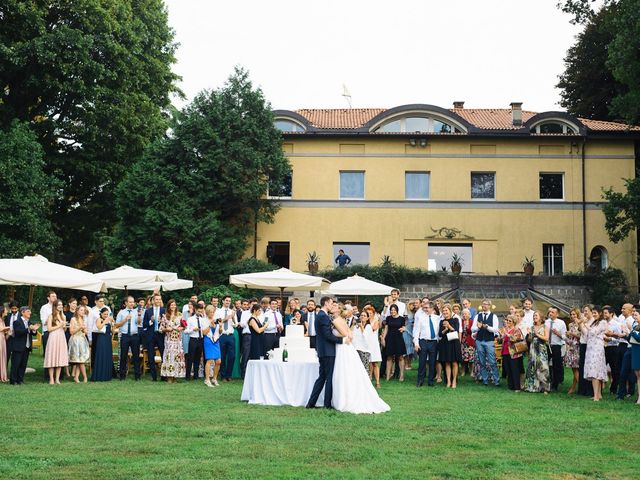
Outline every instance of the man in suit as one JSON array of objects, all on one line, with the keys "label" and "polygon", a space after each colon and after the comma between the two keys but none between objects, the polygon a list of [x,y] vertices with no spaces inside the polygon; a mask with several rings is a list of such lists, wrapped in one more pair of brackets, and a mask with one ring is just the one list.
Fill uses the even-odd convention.
[{"label": "man in suit", "polygon": [[119,376],[121,381],[125,380],[128,368],[128,352],[131,351],[132,359],[134,367],[135,381],[140,380],[140,343],[138,319],[135,298],[129,295],[126,299],[126,306],[117,314],[115,327],[119,329],[120,335],[120,359]]},{"label": "man in suit", "polygon": [[335,345],[339,343],[349,343],[349,339],[340,337],[334,335],[331,328],[331,318],[328,313],[331,309],[333,305],[333,298],[326,296],[321,299],[322,307],[315,320],[316,334],[316,348],[319,359],[319,376],[315,383],[306,408],[314,408],[321,392],[324,386],[324,408],[332,408],[332,387],[333,373],[335,362]]},{"label": "man in suit", "polygon": [[427,376],[427,362],[428,364],[428,386],[433,386],[435,378],[438,338],[438,334],[440,326],[440,320],[439,316],[434,314],[433,305],[428,298],[424,297],[421,302],[421,309],[416,312],[414,318],[414,324],[412,334],[415,350],[418,354],[419,364],[417,378],[417,387],[422,387]]},{"label": "man in suit", "polygon": [[31,309],[28,307],[22,307],[19,318],[12,324],[13,332],[13,339],[11,343],[12,353],[12,360],[10,376],[10,383],[13,385],[19,385],[23,383],[29,355],[32,348],[32,337],[36,335],[40,324],[29,325],[29,321],[31,314]]},{"label": "man in suit", "polygon": [[302,320],[305,326],[306,332],[310,340],[310,348],[316,348],[316,328],[315,323],[317,315],[316,312],[316,305],[314,300],[311,299],[307,301],[307,312],[302,316]]},{"label": "man in suit", "polygon": [[164,334],[160,330],[162,319],[165,314],[165,310],[162,306],[162,299],[160,293],[155,293],[152,299],[153,305],[144,312],[142,324],[142,330],[143,344],[147,351],[148,364],[151,375],[153,381],[157,381],[157,371],[155,361],[155,349],[158,348],[161,359],[164,351]]},{"label": "man in suit", "polygon": [[10,362],[12,350],[11,345],[13,338],[13,333],[12,326],[13,322],[21,318],[19,310],[19,304],[14,300],[9,303],[9,312],[5,318],[5,326],[10,328],[9,332],[9,336],[7,338],[7,368]]}]

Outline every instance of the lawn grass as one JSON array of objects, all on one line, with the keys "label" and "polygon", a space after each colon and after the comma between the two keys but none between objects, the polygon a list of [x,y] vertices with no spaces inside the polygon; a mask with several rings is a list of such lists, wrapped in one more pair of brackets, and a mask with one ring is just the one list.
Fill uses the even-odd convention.
[{"label": "lawn grass", "polygon": [[402,478],[639,478],[640,449],[640,408],[630,400],[615,403],[609,393],[601,403],[566,395],[566,384],[561,393],[552,395],[514,393],[502,388],[478,386],[467,377],[460,380],[458,389],[415,387],[415,370],[408,371],[406,383],[383,383],[380,396],[391,405],[391,412],[380,415],[353,415],[319,409],[311,411],[302,408],[253,406],[240,401],[241,381],[230,382],[214,389],[206,388],[201,382],[172,385],[147,380],[78,385],[66,381],[58,387],[42,383],[41,356],[33,353],[29,364],[38,370],[27,376],[27,383],[19,388],[0,384],[0,401],[2,405],[0,478],[72,479],[221,478]]}]

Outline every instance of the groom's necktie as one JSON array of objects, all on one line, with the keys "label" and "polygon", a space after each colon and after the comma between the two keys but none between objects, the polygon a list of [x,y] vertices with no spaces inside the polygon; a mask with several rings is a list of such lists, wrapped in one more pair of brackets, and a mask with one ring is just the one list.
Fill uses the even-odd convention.
[{"label": "groom's necktie", "polygon": [[436,339],[436,336],[432,321],[431,316],[430,314],[428,318],[431,338],[429,339],[434,340]]}]

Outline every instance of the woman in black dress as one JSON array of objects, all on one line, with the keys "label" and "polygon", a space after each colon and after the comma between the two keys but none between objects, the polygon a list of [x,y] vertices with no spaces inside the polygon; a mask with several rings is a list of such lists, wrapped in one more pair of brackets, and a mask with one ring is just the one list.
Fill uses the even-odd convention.
[{"label": "woman in black dress", "polygon": [[112,326],[114,322],[113,318],[109,314],[109,310],[106,306],[100,310],[100,315],[96,322],[96,329],[99,331],[92,334],[97,337],[94,343],[96,350],[94,364],[91,377],[91,381],[111,381],[113,370],[112,333]]},{"label": "woman in black dress", "polygon": [[259,318],[260,316],[261,308],[260,304],[256,304],[251,307],[251,317],[248,323],[251,334],[250,355],[249,360],[259,360],[260,358],[265,356],[264,332],[266,328],[266,324],[262,324]]},{"label": "woman in black dress", "polygon": [[[440,324],[439,335],[441,337],[439,343],[439,361],[443,363],[445,367],[445,372],[448,388],[457,388],[458,363],[462,361],[462,353],[460,339],[460,326],[458,318],[452,316],[452,311],[450,305],[443,305],[442,310],[443,319]],[[452,338],[447,338],[450,333]]]},{"label": "woman in black dress", "polygon": [[386,378],[388,382],[391,377],[394,360],[398,359],[398,365],[400,370],[399,375],[399,382],[404,381],[404,356],[406,356],[406,349],[403,337],[403,333],[405,330],[405,318],[400,316],[397,305],[392,304],[389,309],[391,314],[385,318],[386,322],[382,337],[382,346],[385,347],[386,363]]}]

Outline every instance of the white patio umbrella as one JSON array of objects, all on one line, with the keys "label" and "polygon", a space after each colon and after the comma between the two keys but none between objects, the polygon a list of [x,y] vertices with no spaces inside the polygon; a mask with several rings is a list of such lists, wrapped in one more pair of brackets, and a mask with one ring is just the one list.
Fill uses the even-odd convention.
[{"label": "white patio umbrella", "polygon": [[133,285],[144,284],[155,282],[172,282],[178,280],[177,274],[170,272],[140,269],[125,265],[112,270],[97,273],[96,276],[103,280],[108,288],[120,289],[122,290],[129,289],[133,289]]},{"label": "white patio umbrella", "polygon": [[229,280],[230,284],[246,288],[265,290],[279,288],[282,299],[283,291],[327,289],[331,282],[323,278],[294,272],[285,268],[272,271],[244,274],[230,275]]},{"label": "white patio umbrella", "polygon": [[193,288],[193,281],[189,280],[181,279],[176,280],[167,282],[151,282],[136,284],[129,285],[126,287],[130,290],[144,290],[142,291],[154,290],[173,291]]},{"label": "white patio umbrella", "polygon": [[333,282],[325,292],[330,294],[339,295],[389,295],[394,287],[388,286],[365,278],[356,274],[354,275],[342,280]]},{"label": "white patio umbrella", "polygon": [[34,286],[40,286],[81,290],[95,292],[107,291],[105,282],[96,275],[85,271],[48,261],[45,257],[38,255],[33,256],[26,256],[21,259],[0,259],[0,284],[7,285],[30,285],[29,303],[31,307]]},{"label": "white patio umbrella", "polygon": [[335,295],[356,295],[356,305],[358,302],[358,296],[363,295],[389,295],[394,287],[388,286],[365,278],[356,274],[345,279],[334,282],[323,293]]}]

